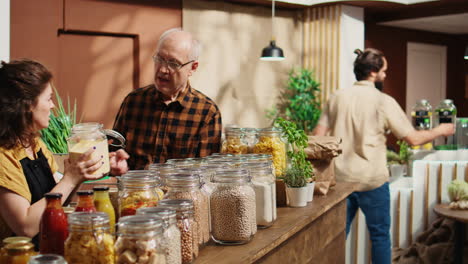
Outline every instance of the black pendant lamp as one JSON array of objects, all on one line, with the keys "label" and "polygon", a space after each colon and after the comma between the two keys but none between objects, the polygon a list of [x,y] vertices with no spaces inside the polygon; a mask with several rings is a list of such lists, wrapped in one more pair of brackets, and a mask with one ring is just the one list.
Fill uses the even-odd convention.
[{"label": "black pendant lamp", "polygon": [[[275,38],[273,36],[271,41],[269,45],[262,50],[261,58],[260,59],[264,61],[281,61],[285,59],[283,51],[280,47],[276,46]],[[275,0],[273,0],[272,3],[272,33],[274,36],[274,27],[275,7]]]},{"label": "black pendant lamp", "polygon": [[468,45],[465,50],[464,59],[467,60],[468,60]]}]

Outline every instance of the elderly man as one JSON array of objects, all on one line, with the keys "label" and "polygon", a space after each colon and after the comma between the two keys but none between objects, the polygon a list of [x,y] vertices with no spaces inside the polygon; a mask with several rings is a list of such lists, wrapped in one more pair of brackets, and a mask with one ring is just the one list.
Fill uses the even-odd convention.
[{"label": "elderly man", "polygon": [[158,42],[157,48],[153,57],[155,70],[154,83],[131,92],[123,101],[114,123],[114,130],[121,132],[127,140],[126,151],[130,154],[129,169],[142,169],[150,163],[162,163],[171,158],[203,157],[219,151],[222,127],[220,111],[214,101],[190,86],[189,79],[198,67],[198,58],[201,48],[199,43],[191,34],[180,29],[171,29],[162,34]]},{"label": "elderly man", "polygon": [[337,180],[342,181],[359,183],[358,189],[347,198],[347,214],[346,231],[348,235],[351,224],[358,208],[362,210],[365,216],[372,243],[372,263],[386,264],[391,262],[390,225],[390,196],[388,178],[389,174],[386,165],[386,131],[389,130],[400,139],[404,140],[413,145],[419,145],[430,141],[439,136],[446,136],[454,133],[454,126],[450,124],[443,124],[431,130],[426,131],[422,130],[418,131],[414,129],[399,105],[393,98],[381,92],[386,75],[387,61],[383,53],[375,49],[366,49],[365,51],[355,50],[358,55],[354,63],[354,71],[357,81],[351,88],[339,90],[330,98],[325,107],[318,125],[314,131],[314,135],[324,135],[329,132],[333,136],[343,138],[343,154],[336,159],[336,172]]}]

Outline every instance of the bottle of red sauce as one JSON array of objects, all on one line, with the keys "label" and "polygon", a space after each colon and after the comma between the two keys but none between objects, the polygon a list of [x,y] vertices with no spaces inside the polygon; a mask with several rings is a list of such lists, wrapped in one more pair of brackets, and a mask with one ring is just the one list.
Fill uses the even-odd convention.
[{"label": "bottle of red sauce", "polygon": [[77,191],[78,199],[77,208],[76,206],[75,212],[96,212],[96,209],[94,203],[94,194],[92,190],[79,190],[81,191]]},{"label": "bottle of red sauce", "polygon": [[45,210],[42,216],[40,224],[40,254],[58,254],[63,256],[64,252],[64,243],[68,236],[68,226],[67,217],[62,207],[61,203],[62,193],[46,193],[45,196],[47,205]]}]

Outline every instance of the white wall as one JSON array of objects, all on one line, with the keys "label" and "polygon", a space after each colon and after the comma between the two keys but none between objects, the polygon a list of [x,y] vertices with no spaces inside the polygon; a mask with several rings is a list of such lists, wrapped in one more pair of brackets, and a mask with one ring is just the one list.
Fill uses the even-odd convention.
[{"label": "white wall", "polygon": [[0,60],[7,61],[9,61],[10,57],[10,0],[1,0],[0,3]]},{"label": "white wall", "polygon": [[360,7],[356,7],[344,5],[342,7],[340,29],[340,40],[339,62],[340,68],[339,85],[339,89],[348,88],[356,81],[353,71],[353,63],[356,57],[354,50],[358,48],[362,50],[364,49],[364,42],[365,38],[364,31],[364,9]]}]

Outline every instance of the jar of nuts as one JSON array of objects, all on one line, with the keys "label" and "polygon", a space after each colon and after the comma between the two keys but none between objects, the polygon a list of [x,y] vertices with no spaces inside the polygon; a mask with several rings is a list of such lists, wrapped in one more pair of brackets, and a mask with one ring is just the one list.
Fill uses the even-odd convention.
[{"label": "jar of nuts", "polygon": [[206,193],[202,192],[200,188],[201,188],[203,181],[201,180],[202,174],[202,170],[192,169],[179,169],[167,177],[168,192],[165,194],[164,199],[188,199],[193,201],[193,205],[194,219],[197,225],[197,236],[199,245],[202,246],[206,244],[210,239],[209,209],[209,200]]},{"label": "jar of nuts", "polygon": [[176,211],[177,226],[181,234],[181,248],[182,264],[189,264],[193,262],[196,256],[198,256],[199,247],[197,235],[197,226],[194,221],[193,214],[193,200],[184,199],[166,200],[166,199],[159,202],[158,207],[172,209]]},{"label": "jar of nuts", "polygon": [[115,252],[116,256],[115,260],[116,264],[144,263],[147,264],[163,264],[168,263],[162,248],[161,241],[163,238],[163,232],[161,220],[153,216],[147,215],[134,215],[120,218],[117,227],[117,239],[115,243]]},{"label": "jar of nuts", "polygon": [[108,214],[101,212],[96,212],[92,213],[86,212],[75,212],[68,215],[69,231],[69,236],[65,242],[64,251],[64,257],[68,263],[95,263],[99,264],[114,263],[114,238],[110,233],[109,218]]},{"label": "jar of nuts", "polygon": [[286,144],[282,138],[282,131],[275,128],[265,128],[260,130],[259,135],[259,139],[258,143],[254,146],[253,151],[254,153],[263,154],[268,154],[272,155],[273,163],[275,169],[275,173],[276,177],[281,177],[286,169],[287,156],[286,158]]},{"label": "jar of nuts", "polygon": [[257,230],[256,219],[256,208],[255,193],[251,183],[248,170],[244,169],[227,169],[216,171],[211,181],[216,185],[210,197],[210,207],[212,231],[212,237],[215,242],[220,244],[227,245],[245,244],[250,241]]},{"label": "jar of nuts", "polygon": [[243,133],[241,129],[241,128],[232,127],[229,127],[225,128],[225,137],[222,143],[221,153],[240,154],[244,154],[248,153],[248,147],[243,140]]},{"label": "jar of nuts", "polygon": [[[163,193],[158,187],[158,177],[153,174],[149,173],[135,174],[137,173],[127,173],[120,178],[119,185],[121,189],[119,192],[119,207],[120,217],[124,216],[133,215],[135,214],[137,209],[143,207],[154,207],[160,199],[160,194],[162,197]],[[158,195],[158,189],[160,193]]]},{"label": "jar of nuts", "polygon": [[176,211],[168,208],[156,207],[150,207],[148,208],[139,208],[137,211],[137,215],[149,215],[157,217],[162,220],[163,234],[163,238],[161,242],[161,245],[166,257],[167,263],[182,264],[181,255],[181,234],[179,229],[177,226]]}]

